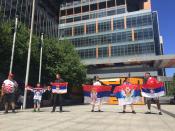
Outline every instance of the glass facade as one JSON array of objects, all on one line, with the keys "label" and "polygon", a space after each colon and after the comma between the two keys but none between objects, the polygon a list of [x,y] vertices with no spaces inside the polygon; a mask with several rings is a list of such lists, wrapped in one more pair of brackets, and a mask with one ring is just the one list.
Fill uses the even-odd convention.
[{"label": "glass facade", "polygon": [[[40,36],[41,33],[44,33],[46,36],[51,37],[58,37],[58,20],[57,13],[58,5],[53,6],[54,3],[57,3],[57,0],[47,1],[36,0],[36,4],[34,22],[34,33],[39,36]],[[16,15],[18,15],[19,19],[19,21],[25,24],[26,24],[27,27],[30,28],[32,11],[32,0],[0,0],[0,19],[7,21],[15,18]]]},{"label": "glass facade", "polygon": [[[60,21],[60,40],[69,39],[76,48],[81,58],[85,60],[88,59],[96,59],[117,57],[137,55],[157,55],[161,52],[156,51],[160,44],[157,44],[159,39],[158,27],[156,26],[158,21],[156,21],[156,13],[151,12],[151,10],[140,10],[132,12],[128,12],[127,6],[124,2],[117,5],[118,0],[113,1],[109,0],[108,6],[105,5],[102,0],[99,4],[97,2],[93,3],[89,3],[89,7],[85,8],[82,4],[81,9],[85,11],[81,13],[76,13],[73,15],[68,15],[64,14],[65,8],[62,8],[62,13]],[[77,6],[81,4],[77,4]]]}]

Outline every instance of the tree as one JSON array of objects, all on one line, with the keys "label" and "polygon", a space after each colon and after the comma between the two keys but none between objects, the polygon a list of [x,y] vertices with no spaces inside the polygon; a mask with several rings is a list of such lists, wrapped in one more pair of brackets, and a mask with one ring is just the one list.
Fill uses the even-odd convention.
[{"label": "tree", "polygon": [[[69,82],[69,86],[72,87],[77,86],[81,86],[84,82],[86,78],[86,68],[80,61],[80,59],[72,44],[67,40],[61,41],[56,40],[58,39],[51,39],[45,38],[44,41],[43,54],[42,77],[42,83],[49,83],[55,79],[55,74],[59,72],[63,77],[65,80]],[[15,75],[15,79],[24,83],[26,70],[27,57],[28,47],[29,34],[29,30],[24,24],[20,23],[19,24],[17,35],[15,49],[14,63],[13,72]],[[12,31],[14,21],[9,21],[11,22],[0,22],[0,31],[1,29],[0,36],[0,71],[2,77],[2,75],[6,76],[8,74],[10,62],[12,44],[13,36],[13,29]],[[29,83],[35,84],[38,81],[39,63],[40,48],[37,47],[40,43],[40,38],[34,35],[32,40],[32,44],[31,61],[30,68]]]},{"label": "tree", "polygon": [[44,81],[50,81],[55,79],[55,75],[56,73],[60,73],[65,80],[69,82],[69,86],[72,87],[78,86],[79,87],[85,82],[86,78],[86,69],[85,67],[80,61],[79,55],[78,55],[73,46],[70,42],[66,40],[62,41],[53,40],[45,39],[44,43],[43,60],[43,64],[44,68],[43,73],[44,76],[48,76],[46,77],[48,78],[44,77]]}]

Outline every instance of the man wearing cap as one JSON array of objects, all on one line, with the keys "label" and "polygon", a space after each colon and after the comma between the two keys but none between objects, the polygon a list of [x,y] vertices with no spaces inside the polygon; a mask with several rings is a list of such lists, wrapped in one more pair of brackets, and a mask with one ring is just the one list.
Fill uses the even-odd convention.
[{"label": "man wearing cap", "polygon": [[12,108],[12,112],[15,113],[15,91],[18,86],[17,82],[14,80],[13,81],[14,76],[11,72],[8,76],[8,79],[5,80],[2,85],[2,91],[1,95],[3,98],[5,106],[5,113],[8,113],[8,107],[9,109],[8,105],[11,104]]}]

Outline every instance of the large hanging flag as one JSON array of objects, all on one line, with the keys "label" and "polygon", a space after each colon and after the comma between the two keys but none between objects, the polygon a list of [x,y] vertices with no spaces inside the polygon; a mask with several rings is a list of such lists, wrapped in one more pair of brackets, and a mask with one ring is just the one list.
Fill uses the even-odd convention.
[{"label": "large hanging flag", "polygon": [[61,83],[60,83],[54,82],[56,83],[51,83],[52,89],[52,93],[57,94],[66,94],[67,93],[67,89],[68,83],[67,82]]},{"label": "large hanging flag", "polygon": [[123,84],[120,86],[116,86],[113,93],[114,93],[118,100],[120,106],[121,105],[127,105],[135,103],[141,101],[141,94],[140,87],[139,85],[127,84]]},{"label": "large hanging flag", "polygon": [[142,85],[142,96],[150,98],[160,97],[165,95],[165,91],[164,84],[163,82],[159,82],[156,78],[152,77],[148,78],[148,79],[146,83]]},{"label": "large hanging flag", "polygon": [[102,102],[108,102],[109,96],[110,96],[112,87],[111,86],[107,86],[101,85],[102,86],[90,85],[83,85],[84,97],[84,103],[91,103],[92,100],[91,95],[92,91],[95,91],[97,96],[96,95],[97,99],[100,98],[101,98]]}]

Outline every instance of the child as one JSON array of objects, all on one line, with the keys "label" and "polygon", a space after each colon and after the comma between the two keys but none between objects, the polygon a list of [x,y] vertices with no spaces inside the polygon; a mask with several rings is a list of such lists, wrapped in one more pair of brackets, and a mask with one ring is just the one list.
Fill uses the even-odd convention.
[{"label": "child", "polygon": [[40,84],[38,83],[37,82],[36,88],[33,89],[29,87],[27,87],[27,90],[29,90],[33,92],[34,94],[33,101],[34,99],[34,110],[32,111],[36,112],[36,107],[39,113],[40,111],[40,106],[42,98],[42,94],[47,90],[41,88]]}]

